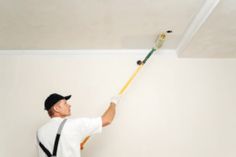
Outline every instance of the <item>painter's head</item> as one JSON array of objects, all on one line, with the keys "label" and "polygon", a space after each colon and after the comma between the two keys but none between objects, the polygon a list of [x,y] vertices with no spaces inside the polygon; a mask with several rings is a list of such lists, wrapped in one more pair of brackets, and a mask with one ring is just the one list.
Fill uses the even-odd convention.
[{"label": "painter's head", "polygon": [[45,110],[47,110],[50,117],[63,117],[70,116],[71,112],[70,111],[70,106],[71,108],[70,104],[68,104],[67,100],[70,99],[71,95],[65,96],[59,95],[61,94],[54,93],[50,95],[46,98],[44,105]]}]

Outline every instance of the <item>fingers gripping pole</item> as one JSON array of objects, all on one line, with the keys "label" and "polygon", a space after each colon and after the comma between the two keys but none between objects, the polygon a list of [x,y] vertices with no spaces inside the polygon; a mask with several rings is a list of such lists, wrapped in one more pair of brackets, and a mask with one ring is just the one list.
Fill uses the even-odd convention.
[{"label": "fingers gripping pole", "polygon": [[[160,33],[156,41],[155,40],[155,45],[152,49],[147,55],[141,63],[137,68],[130,78],[126,83],[121,90],[120,89],[119,95],[122,95],[127,88],[136,76],[138,73],[142,68],[147,61],[152,55],[156,50],[161,48],[165,40],[166,36],[166,34],[164,33]],[[89,140],[90,136],[87,136],[80,145],[80,147],[81,151],[84,147],[84,146],[88,140]]]}]

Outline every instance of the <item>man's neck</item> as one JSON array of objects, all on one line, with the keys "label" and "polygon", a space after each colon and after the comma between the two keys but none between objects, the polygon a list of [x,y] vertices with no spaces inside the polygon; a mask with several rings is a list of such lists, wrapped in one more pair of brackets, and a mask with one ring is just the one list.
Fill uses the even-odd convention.
[{"label": "man's neck", "polygon": [[67,116],[58,115],[55,115],[51,116],[51,118],[65,118]]}]

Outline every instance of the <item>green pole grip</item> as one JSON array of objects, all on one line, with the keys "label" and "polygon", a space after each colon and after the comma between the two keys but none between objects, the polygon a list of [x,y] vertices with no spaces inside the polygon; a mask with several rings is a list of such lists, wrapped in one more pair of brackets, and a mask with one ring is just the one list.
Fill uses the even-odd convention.
[{"label": "green pole grip", "polygon": [[152,48],[152,49],[145,58],[142,63],[145,64],[146,62],[150,57],[153,53],[153,52],[157,50],[154,48]]}]

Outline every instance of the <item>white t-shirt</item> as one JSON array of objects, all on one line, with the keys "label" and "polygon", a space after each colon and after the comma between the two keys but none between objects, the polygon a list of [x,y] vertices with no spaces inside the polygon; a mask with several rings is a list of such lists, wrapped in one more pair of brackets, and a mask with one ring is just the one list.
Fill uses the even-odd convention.
[{"label": "white t-shirt", "polygon": [[[90,136],[96,133],[100,133],[102,130],[102,121],[101,117],[97,117],[99,118],[81,118],[67,119],[67,120],[62,130],[59,143],[58,146],[57,153],[57,157],[80,157],[80,144],[84,139],[85,137]],[[53,151],[54,143],[58,128],[63,120],[63,118],[57,117],[50,119],[50,121],[46,123],[46,124],[39,128],[37,134],[40,142],[52,153]],[[47,157],[47,156],[43,151],[39,145],[38,144],[39,156],[40,157]]]}]

